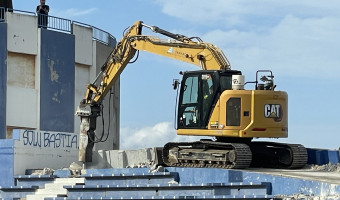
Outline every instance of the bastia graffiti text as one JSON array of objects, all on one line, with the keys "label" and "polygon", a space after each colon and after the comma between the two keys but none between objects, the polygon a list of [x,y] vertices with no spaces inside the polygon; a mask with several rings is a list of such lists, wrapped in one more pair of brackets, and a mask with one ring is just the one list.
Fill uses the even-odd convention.
[{"label": "bastia graffiti text", "polygon": [[22,134],[22,140],[24,145],[27,146],[41,147],[52,148],[62,148],[77,149],[78,147],[78,138],[76,134],[65,133],[45,132],[36,131],[30,130],[25,130]]}]

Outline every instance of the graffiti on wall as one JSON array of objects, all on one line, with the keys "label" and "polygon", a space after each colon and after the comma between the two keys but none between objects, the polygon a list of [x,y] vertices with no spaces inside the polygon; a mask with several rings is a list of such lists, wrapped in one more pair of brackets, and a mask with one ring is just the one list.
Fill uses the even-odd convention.
[{"label": "graffiti on wall", "polygon": [[78,135],[76,134],[67,133],[49,132],[40,131],[28,130],[23,130],[21,140],[25,146],[39,147],[42,148],[42,147],[47,148],[53,148],[57,149],[60,148],[65,149],[63,148],[72,149],[78,149]]}]

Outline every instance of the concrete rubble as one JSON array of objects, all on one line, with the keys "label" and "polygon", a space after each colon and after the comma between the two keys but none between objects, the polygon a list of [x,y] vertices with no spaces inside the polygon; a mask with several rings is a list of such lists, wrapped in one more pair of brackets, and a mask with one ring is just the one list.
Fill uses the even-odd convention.
[{"label": "concrete rubble", "polygon": [[339,200],[340,198],[340,196],[336,195],[332,196],[318,196],[308,195],[300,194],[296,194],[294,195],[288,195],[290,196],[284,195],[276,195],[274,198],[274,200]]},{"label": "concrete rubble", "polygon": [[27,169],[26,171],[26,175],[54,175],[62,173],[65,174],[62,176],[66,176],[73,177],[81,175],[82,173],[83,168],[78,163],[74,162],[70,164],[71,165],[67,168],[59,169],[52,169],[48,168],[40,169]]},{"label": "concrete rubble", "polygon": [[100,150],[93,153],[94,157],[93,158],[93,162],[91,163],[87,163],[86,165],[86,169],[93,168],[139,168],[150,167],[154,164],[155,160],[155,148],[142,148],[144,149],[130,150]]},{"label": "concrete rubble", "polygon": [[316,165],[310,165],[309,168],[314,171],[332,172],[336,172],[340,173],[340,164],[338,163],[339,164],[335,164],[327,163],[329,164],[321,165],[322,166]]}]

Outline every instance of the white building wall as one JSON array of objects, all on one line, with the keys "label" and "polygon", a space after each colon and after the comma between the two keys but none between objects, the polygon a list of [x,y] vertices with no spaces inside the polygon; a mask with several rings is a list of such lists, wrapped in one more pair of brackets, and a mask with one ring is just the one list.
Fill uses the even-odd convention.
[{"label": "white building wall", "polygon": [[37,129],[38,125],[37,119],[38,115],[38,93],[36,81],[36,69],[37,69],[35,57],[38,52],[38,36],[37,21],[35,16],[25,15],[7,12],[7,49],[8,53],[7,64],[7,82],[8,86],[7,91],[7,102],[6,109],[7,107],[6,118],[8,127]]},{"label": "white building wall", "polygon": [[37,112],[37,92],[35,89],[16,87],[18,86],[8,86],[7,89],[7,113],[6,111],[7,126],[19,128],[25,128],[36,129],[37,121],[36,121],[38,113]]},{"label": "white building wall", "polygon": [[93,33],[92,28],[88,27],[80,26],[76,24],[72,24],[72,31],[75,36],[75,62],[80,64],[92,66],[93,65],[92,52],[93,51],[92,44],[93,46],[92,37]]},{"label": "white building wall", "polygon": [[36,102],[37,107],[36,111],[37,113],[36,117],[37,129],[39,129],[40,125],[40,89],[39,90],[41,81],[40,80],[41,74],[40,70],[41,62],[41,29],[38,29],[37,36],[37,54],[35,57],[35,87],[37,91],[37,102]]},{"label": "white building wall", "polygon": [[8,37],[7,47],[9,52],[16,52],[36,55],[38,46],[37,35],[38,30],[37,27],[37,17],[35,16],[26,15],[8,12],[5,14],[7,14],[6,18],[8,26],[8,31],[7,35]]}]

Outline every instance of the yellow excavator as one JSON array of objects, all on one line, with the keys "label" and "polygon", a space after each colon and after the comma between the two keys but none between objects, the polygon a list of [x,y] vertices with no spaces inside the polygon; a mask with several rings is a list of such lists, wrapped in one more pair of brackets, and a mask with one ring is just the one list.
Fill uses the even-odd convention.
[{"label": "yellow excavator", "polygon": [[[229,61],[221,50],[214,45],[204,42],[199,37],[187,37],[183,35],[172,33],[155,26],[150,26],[138,21],[126,31],[123,37],[114,49],[103,66],[94,83],[87,85],[87,90],[84,98],[78,107],[76,113],[81,118],[80,133],[79,161],[86,162],[91,162],[91,158],[96,126],[96,118],[100,115],[102,101],[124,69],[140,50],[145,51],[196,65],[202,70],[182,72],[183,80],[174,82],[174,88],[180,88],[176,116],[177,135],[206,136],[212,136],[212,140],[204,139],[194,142],[170,142],[164,145],[162,152],[162,163],[168,166],[193,167],[239,168],[258,167],[287,168],[301,168],[307,163],[307,151],[303,145],[258,141],[253,141],[253,138],[283,138],[288,137],[288,122],[287,93],[283,91],[275,91],[274,78],[273,73],[268,70],[260,70],[256,72],[256,80],[251,82],[244,82],[244,77],[240,71],[231,69]],[[153,32],[166,36],[167,40],[151,36],[142,35],[142,27],[150,28]],[[255,89],[247,90],[243,87],[247,84],[254,84]]]}]

